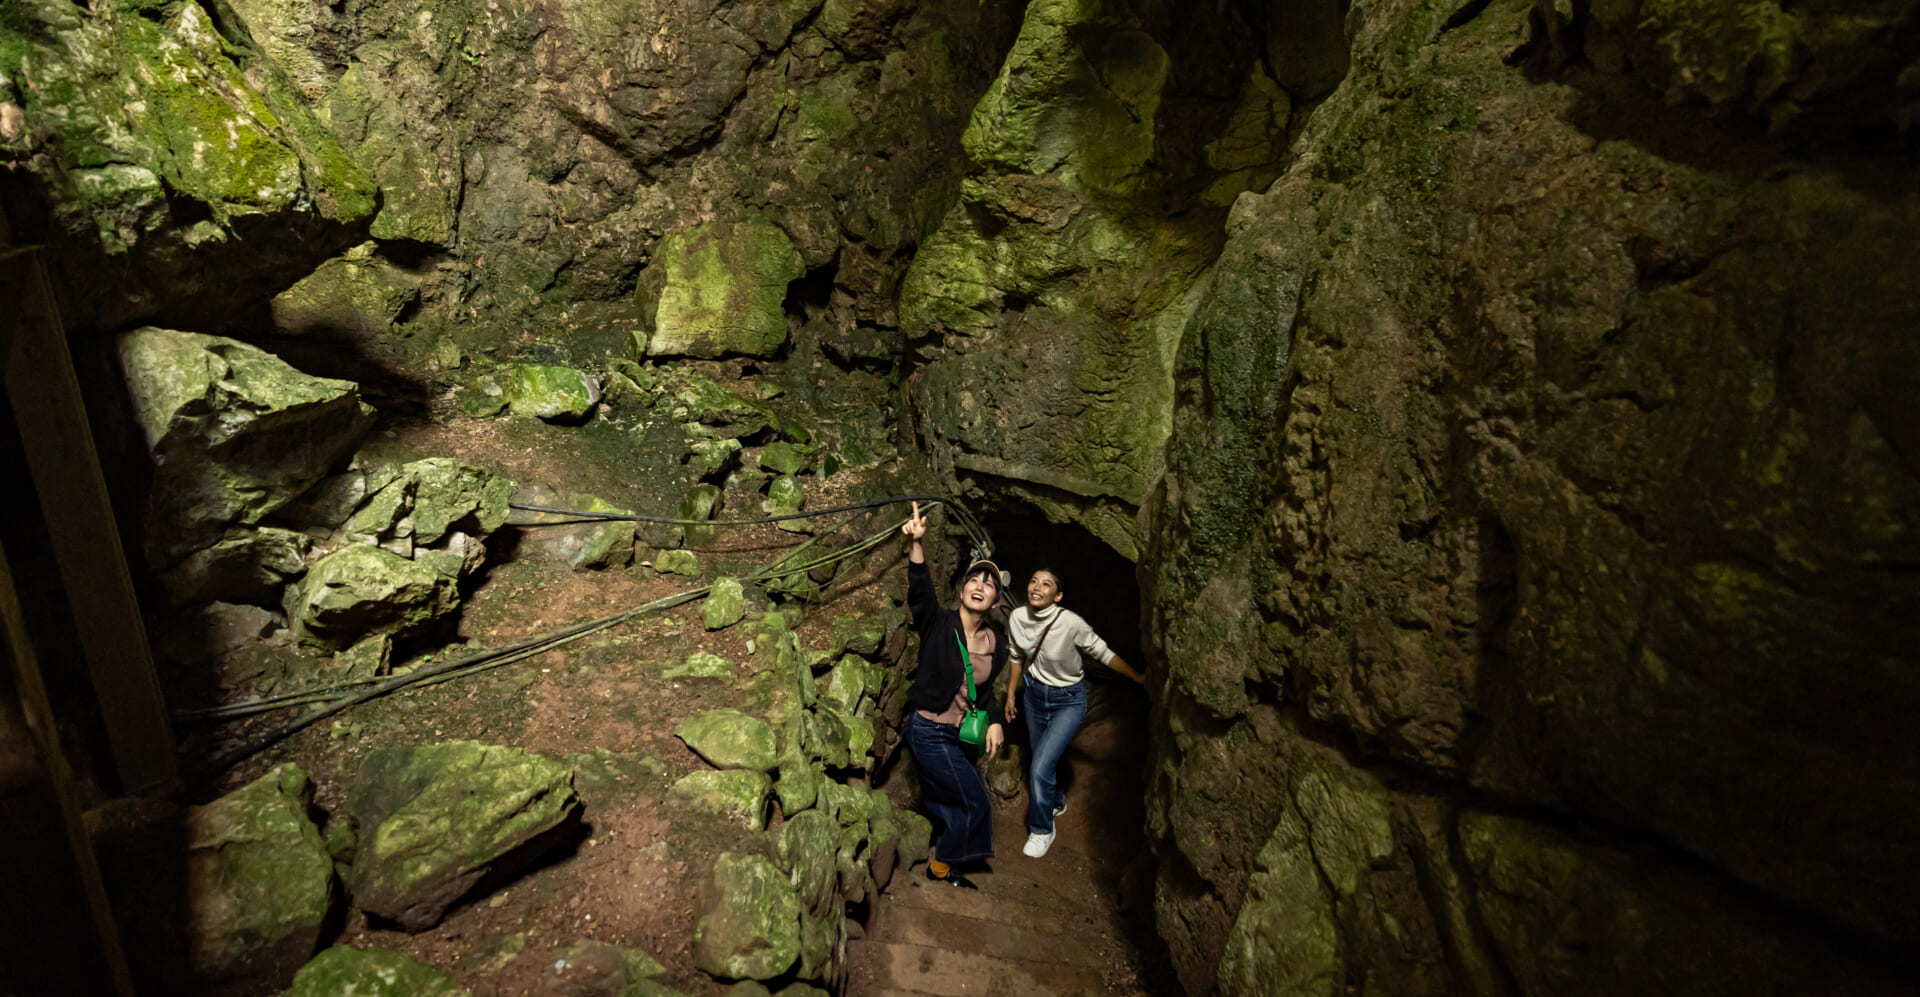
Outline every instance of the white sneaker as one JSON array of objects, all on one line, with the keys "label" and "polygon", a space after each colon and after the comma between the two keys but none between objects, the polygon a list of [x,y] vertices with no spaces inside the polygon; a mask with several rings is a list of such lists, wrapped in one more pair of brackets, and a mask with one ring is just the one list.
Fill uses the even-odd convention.
[{"label": "white sneaker", "polygon": [[1046,854],[1055,838],[1055,833],[1050,832],[1045,834],[1036,834],[1030,833],[1023,848],[1023,852],[1027,857],[1040,858]]},{"label": "white sneaker", "polygon": [[1060,805],[1052,810],[1052,815],[1057,817],[1062,814],[1067,810],[1067,801],[1065,797],[1062,797],[1062,801]]}]

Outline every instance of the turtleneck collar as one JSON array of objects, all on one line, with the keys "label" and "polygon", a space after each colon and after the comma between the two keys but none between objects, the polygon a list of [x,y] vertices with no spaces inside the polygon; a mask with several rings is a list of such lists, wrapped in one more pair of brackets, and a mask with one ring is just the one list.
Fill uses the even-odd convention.
[{"label": "turtleneck collar", "polygon": [[1030,604],[1023,604],[1021,608],[1026,620],[1033,623],[1043,623],[1051,619],[1061,611],[1062,607],[1060,603],[1055,603],[1042,610],[1035,611]]}]

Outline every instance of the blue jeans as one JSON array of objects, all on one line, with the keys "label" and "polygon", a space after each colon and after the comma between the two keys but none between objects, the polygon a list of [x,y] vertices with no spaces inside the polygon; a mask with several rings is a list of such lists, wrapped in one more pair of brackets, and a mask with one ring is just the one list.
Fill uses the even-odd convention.
[{"label": "blue jeans", "polygon": [[991,801],[984,780],[958,741],[958,726],[938,724],[914,712],[909,713],[903,735],[920,771],[922,801],[935,824],[933,858],[953,865],[993,857]]},{"label": "blue jeans", "polygon": [[1028,678],[1024,683],[1023,710],[1029,734],[1031,757],[1030,787],[1026,823],[1030,833],[1046,834],[1054,831],[1053,811],[1064,804],[1064,795],[1057,787],[1056,769],[1087,712],[1087,696],[1084,681],[1065,687],[1054,687]]}]

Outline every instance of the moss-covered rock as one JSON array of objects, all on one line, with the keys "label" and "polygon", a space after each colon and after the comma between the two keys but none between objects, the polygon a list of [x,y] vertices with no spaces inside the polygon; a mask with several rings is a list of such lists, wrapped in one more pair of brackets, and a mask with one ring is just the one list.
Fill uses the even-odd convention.
[{"label": "moss-covered rock", "polygon": [[664,270],[665,282],[656,304],[655,331],[647,346],[648,355],[714,357],[729,355],[770,356],[786,341],[788,329],[783,305],[789,283],[805,272],[800,258],[785,233],[757,213],[741,222],[696,226],[667,236],[660,245],[654,265]]},{"label": "moss-covered rock", "polygon": [[15,5],[0,54],[0,89],[16,115],[4,130],[5,155],[20,168],[12,177],[8,198],[16,239],[49,244],[56,273],[114,273],[112,282],[75,281],[56,283],[66,321],[82,328],[123,328],[149,316],[196,314],[216,326],[235,321],[314,264],[360,239],[376,208],[374,187],[322,125],[278,64],[259,49],[237,19],[215,17],[199,2],[157,2],[136,14],[111,5],[93,9],[47,4]]},{"label": "moss-covered rock", "polygon": [[699,771],[688,774],[674,783],[671,790],[674,796],[701,810],[742,821],[752,830],[763,829],[766,821],[767,797],[771,787],[771,780],[764,772],[733,769],[720,771]]},{"label": "moss-covered rock", "polygon": [[373,421],[373,410],[361,401],[354,383],[306,376],[263,350],[229,339],[145,326],[119,337],[119,355],[135,414],[155,468],[146,511],[147,547],[156,565],[166,565],[219,539],[230,525],[253,525],[347,462]]},{"label": "moss-covered rock", "polygon": [[[599,570],[631,564],[634,555],[635,533],[634,523],[626,521],[610,521],[597,524],[572,527],[576,535],[571,539],[569,561],[574,570]],[[589,512],[630,515],[632,511],[611,505],[596,495],[576,494],[568,498],[568,508]]]},{"label": "moss-covered rock", "polygon": [[837,854],[840,825],[828,814],[819,810],[807,810],[792,816],[782,827],[778,847],[780,863],[786,870],[804,910],[818,912],[827,910],[836,896]]},{"label": "moss-covered rock", "polygon": [[283,985],[317,948],[322,930],[339,899],[330,855],[318,830],[308,817],[312,789],[305,774],[294,764],[284,764],[232,794],[188,812],[186,855],[192,965],[196,976],[210,980],[243,980],[266,986]]},{"label": "moss-covered rock", "polygon": [[457,572],[445,572],[430,564],[406,558],[377,547],[352,545],[318,560],[300,582],[287,588],[285,605],[292,630],[304,641],[321,647],[343,648],[375,633],[398,635],[416,631],[451,612],[458,605]]},{"label": "moss-covered rock", "polygon": [[698,558],[692,551],[682,549],[658,550],[653,556],[653,564],[656,570],[662,573],[698,577],[701,573]]},{"label": "moss-covered rock", "polygon": [[762,856],[727,853],[716,858],[710,879],[703,881],[700,900],[701,912],[694,931],[694,962],[701,970],[724,979],[772,979],[794,967],[799,954],[801,906],[787,875]]},{"label": "moss-covered rock", "polygon": [[898,847],[899,861],[903,867],[908,868],[929,858],[932,835],[931,820],[916,811],[903,810],[896,813],[895,818],[899,826]]},{"label": "moss-covered rock", "polygon": [[731,678],[736,675],[737,667],[731,660],[709,652],[701,651],[690,655],[685,659],[670,664],[661,672],[662,678]]},{"label": "moss-covered rock", "polygon": [[275,297],[272,302],[273,326],[290,335],[345,335],[355,340],[376,338],[385,334],[402,312],[419,299],[419,281],[380,255],[375,244],[369,241],[329,261]]},{"label": "moss-covered rock", "polygon": [[300,969],[287,993],[289,997],[340,997],[344,995],[366,995],[370,997],[470,997],[471,991],[458,986],[453,980],[427,964],[407,955],[377,948],[357,949],[342,945],[327,949]]},{"label": "moss-covered rock", "polygon": [[[1920,479],[1905,459],[1917,360],[1899,285],[1920,278],[1896,234],[1920,218],[1911,193],[1859,196],[1856,177],[1885,163],[1861,145],[1839,167],[1728,121],[1750,100],[1765,113],[1850,78],[1822,101],[1840,130],[1883,119],[1887,48],[1828,21],[1826,13],[1753,5],[1651,3],[1593,11],[1514,2],[1467,13],[1415,0],[1343,20],[1353,68],[1299,130],[1295,161],[1267,192],[1242,194],[1175,361],[1176,402],[1162,493],[1149,501],[1148,645],[1160,648],[1167,731],[1149,789],[1149,827],[1189,861],[1163,866],[1158,921],[1189,987],[1208,990],[1232,921],[1307,909],[1293,900],[1248,905],[1267,837],[1293,803],[1272,789],[1300,778],[1272,746],[1304,730],[1419,772],[1430,793],[1486,793],[1617,846],[1576,857],[1523,838],[1484,872],[1527,901],[1503,898],[1500,953],[1458,965],[1523,964],[1520,991],[1690,989],[1718,969],[1679,966],[1642,946],[1689,915],[1655,914],[1639,884],[1691,866],[1750,915],[1748,941],[1707,941],[1700,950],[1746,951],[1782,900],[1874,945],[1920,937],[1888,869],[1916,867],[1914,794],[1920,770],[1897,750],[1920,688],[1893,667],[1914,628],[1870,609],[1914,600],[1914,579],[1864,567],[1910,556],[1920,535]],[[1435,877],[1418,887],[1459,952],[1493,886]],[[1370,976],[1382,951],[1334,901],[1344,984]],[[1851,979],[1867,970],[1841,941],[1804,957]],[[1852,45],[1834,77],[1789,52]],[[1545,900],[1565,892],[1622,917],[1581,918]],[[1236,945],[1276,937],[1272,923],[1232,936]],[[1406,942],[1433,937],[1396,912]],[[1780,814],[1822,813],[1817,830]]]},{"label": "moss-covered rock", "polygon": [[789,758],[781,761],[778,772],[778,779],[774,787],[784,815],[790,817],[815,805],[827,776],[814,764],[810,764],[797,758]]},{"label": "moss-covered rock", "polygon": [[362,828],[362,843],[353,866],[352,891],[357,907],[416,932],[432,926],[489,871],[526,862],[557,841],[556,834],[579,812],[568,765],[516,749],[463,741],[413,748],[380,750],[367,757],[348,792],[348,808]]},{"label": "moss-covered rock", "polygon": [[553,365],[522,364],[504,367],[494,373],[505,401],[516,416],[566,423],[578,422],[589,416],[598,400],[597,385],[583,372],[572,368]]},{"label": "moss-covered rock", "polygon": [[744,618],[746,611],[744,588],[738,578],[722,577],[714,582],[710,593],[703,602],[701,611],[704,625],[709,630],[718,630],[731,626]]},{"label": "moss-covered rock", "polygon": [[675,729],[675,734],[707,762],[721,769],[745,769],[762,772],[771,771],[777,764],[775,734],[765,721],[730,708],[722,708],[698,713],[680,722]]},{"label": "moss-covered rock", "polygon": [[306,572],[305,556],[313,542],[304,534],[269,527],[239,532],[189,556],[163,575],[161,581],[174,605],[196,604],[214,601],[277,604],[284,585]]}]

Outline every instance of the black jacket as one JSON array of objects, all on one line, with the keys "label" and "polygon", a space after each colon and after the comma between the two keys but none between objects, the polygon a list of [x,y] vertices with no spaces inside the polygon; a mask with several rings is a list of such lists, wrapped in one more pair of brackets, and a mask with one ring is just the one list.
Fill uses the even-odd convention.
[{"label": "black jacket", "polygon": [[[937,713],[945,712],[965,684],[960,649],[955,635],[964,636],[959,611],[942,607],[934,591],[930,570],[927,564],[908,562],[908,607],[919,636],[917,667],[908,695],[910,707]],[[985,683],[976,682],[977,707],[987,709],[991,723],[1004,724],[1003,707],[991,690],[1008,661],[1008,645],[1004,633],[997,633],[990,673]]]}]

